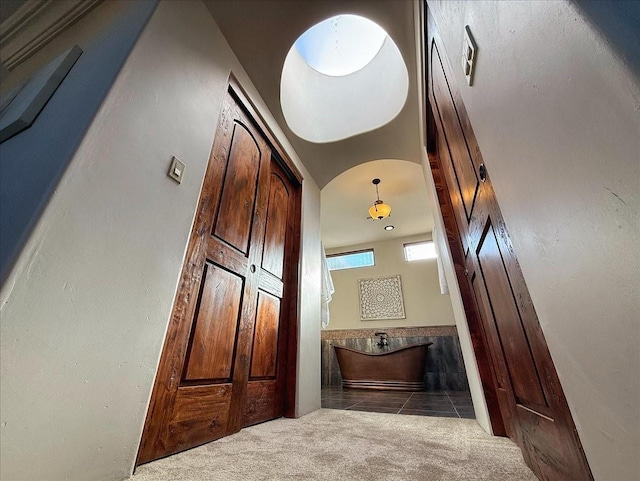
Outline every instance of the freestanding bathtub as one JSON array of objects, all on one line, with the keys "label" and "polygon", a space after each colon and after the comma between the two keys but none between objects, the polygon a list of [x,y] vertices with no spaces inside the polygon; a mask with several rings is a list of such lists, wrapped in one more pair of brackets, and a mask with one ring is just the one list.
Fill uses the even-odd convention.
[{"label": "freestanding bathtub", "polygon": [[423,343],[404,346],[392,350],[375,353],[364,352],[342,346],[333,345],[341,372],[343,388],[354,389],[388,390],[407,391],[420,391],[425,389],[424,373],[427,357],[428,347],[432,342]]}]

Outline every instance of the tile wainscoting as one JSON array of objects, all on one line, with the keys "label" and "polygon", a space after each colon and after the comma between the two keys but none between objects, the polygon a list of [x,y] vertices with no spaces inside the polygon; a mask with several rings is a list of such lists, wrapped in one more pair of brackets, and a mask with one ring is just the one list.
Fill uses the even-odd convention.
[{"label": "tile wainscoting", "polygon": [[389,348],[393,349],[401,346],[425,342],[432,342],[429,351],[425,373],[425,379],[427,386],[427,391],[470,391],[463,362],[456,326],[435,326],[428,327],[388,328],[345,330],[325,330],[321,331],[322,355],[322,386],[341,386],[341,378],[336,356],[332,345],[334,344],[368,352],[379,352],[378,339],[375,335],[376,332],[387,332],[389,339]]}]

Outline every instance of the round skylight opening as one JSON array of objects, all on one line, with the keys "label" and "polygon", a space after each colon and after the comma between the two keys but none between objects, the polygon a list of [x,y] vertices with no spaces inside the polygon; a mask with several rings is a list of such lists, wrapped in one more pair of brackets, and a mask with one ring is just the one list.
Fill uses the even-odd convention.
[{"label": "round skylight opening", "polygon": [[387,36],[385,30],[375,23],[361,16],[345,14],[329,18],[315,25],[302,34],[295,43],[295,47],[303,60],[312,68],[320,73],[330,76],[345,76],[362,69],[374,59],[382,47]]}]

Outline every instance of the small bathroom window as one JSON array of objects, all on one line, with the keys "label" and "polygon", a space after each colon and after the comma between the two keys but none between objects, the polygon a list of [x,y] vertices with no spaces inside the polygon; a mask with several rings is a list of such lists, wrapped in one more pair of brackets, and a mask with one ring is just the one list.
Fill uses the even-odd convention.
[{"label": "small bathroom window", "polygon": [[374,253],[373,249],[368,249],[366,250],[356,251],[337,254],[327,256],[327,264],[330,271],[336,270],[356,268],[367,267],[375,265]]},{"label": "small bathroom window", "polygon": [[437,256],[435,248],[433,241],[421,241],[423,242],[418,242],[403,244],[405,260],[409,262],[413,261],[429,259],[435,259]]}]

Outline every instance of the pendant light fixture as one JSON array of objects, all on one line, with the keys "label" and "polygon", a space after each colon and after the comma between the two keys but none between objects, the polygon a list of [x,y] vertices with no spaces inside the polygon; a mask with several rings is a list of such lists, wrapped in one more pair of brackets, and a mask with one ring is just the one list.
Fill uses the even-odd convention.
[{"label": "pendant light fixture", "polygon": [[379,197],[378,186],[380,179],[376,178],[372,180],[372,184],[375,186],[377,199],[372,206],[368,210],[370,217],[374,220],[380,220],[385,218],[389,216],[391,211],[391,207],[383,202]]}]

